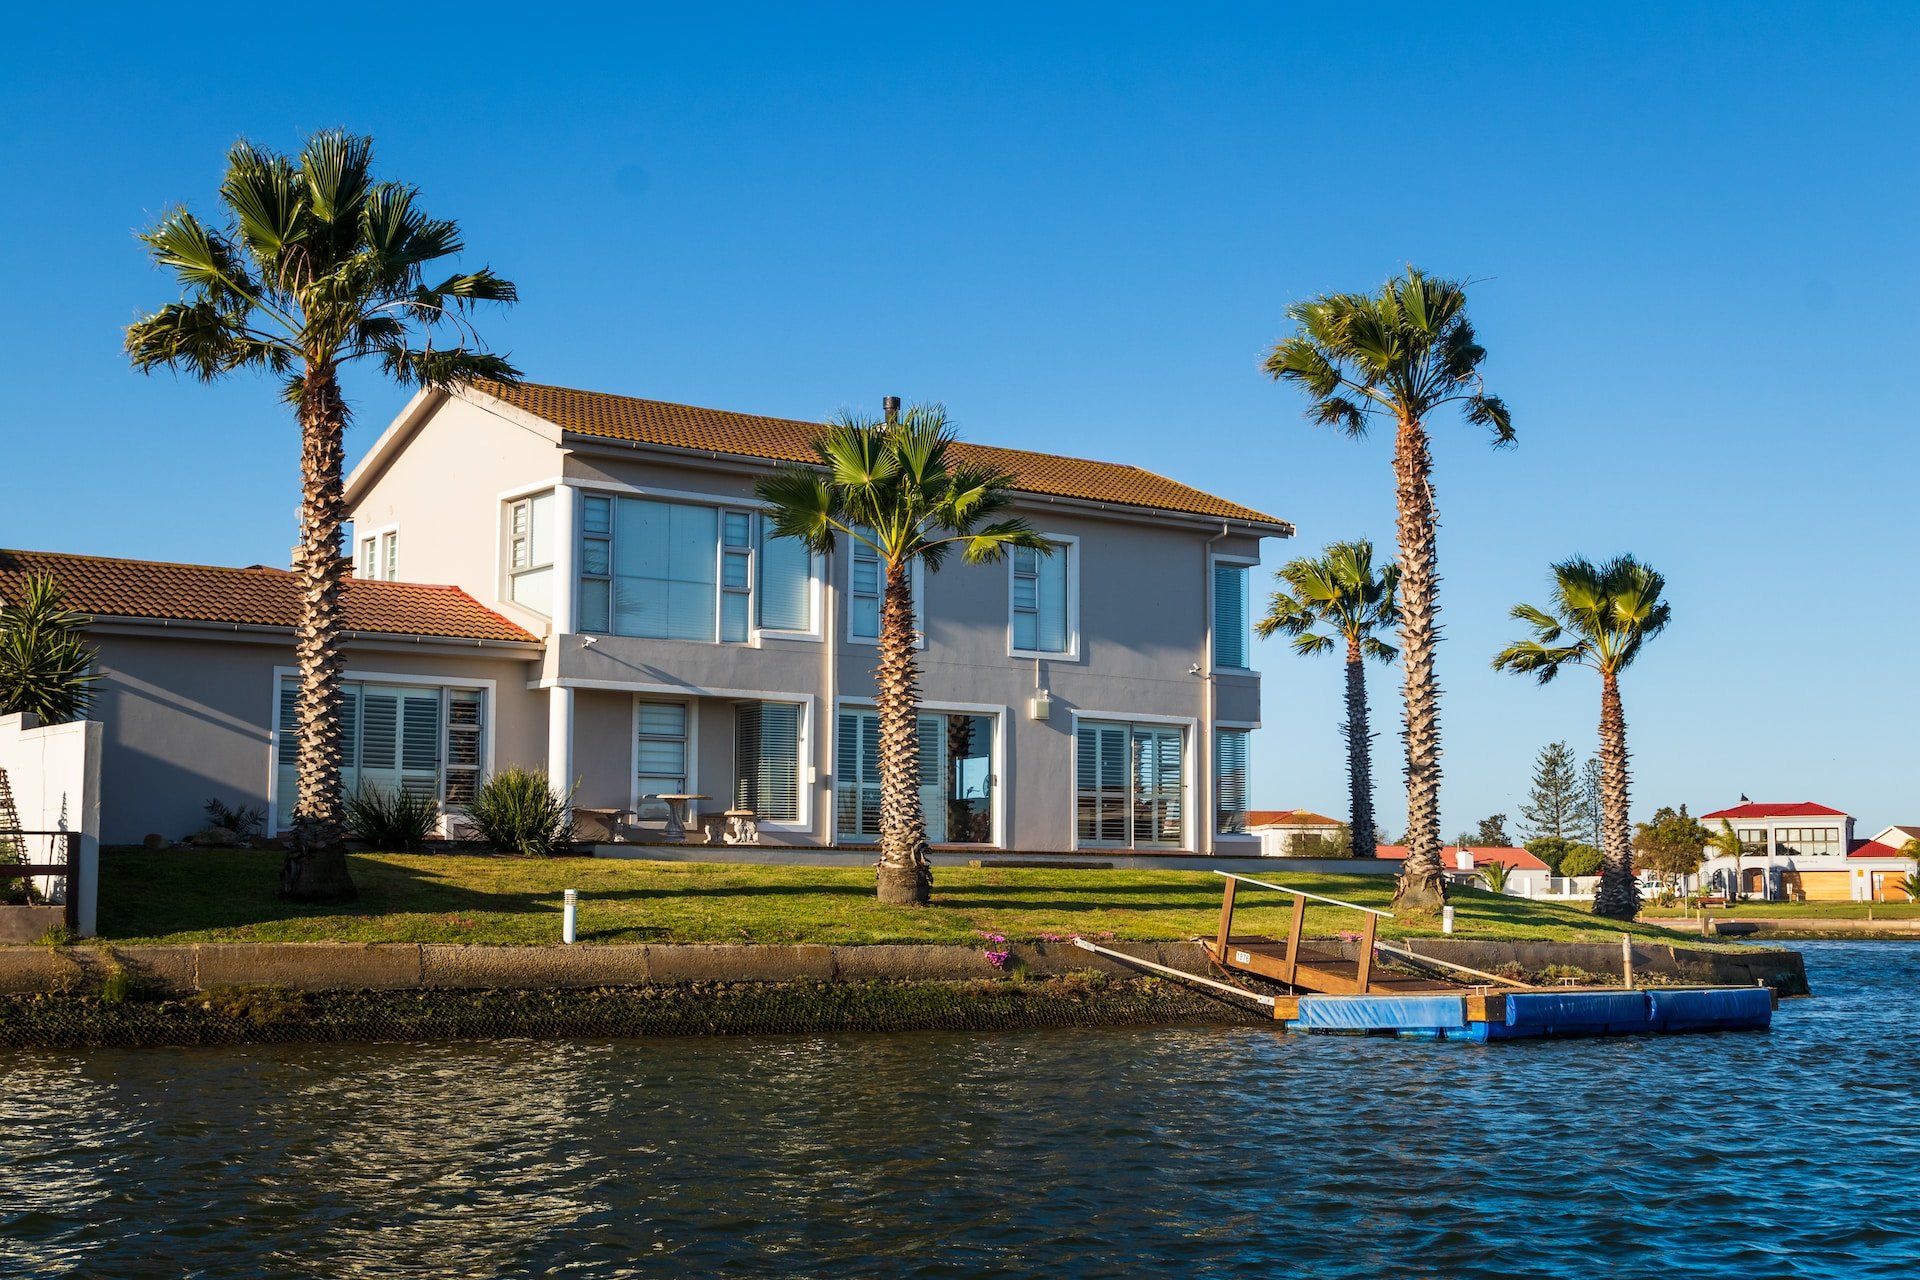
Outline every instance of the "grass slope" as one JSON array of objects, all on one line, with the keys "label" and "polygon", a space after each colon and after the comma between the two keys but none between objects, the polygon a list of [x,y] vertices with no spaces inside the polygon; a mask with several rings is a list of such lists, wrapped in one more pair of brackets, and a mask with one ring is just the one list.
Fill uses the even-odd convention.
[{"label": "grass slope", "polygon": [[[926,909],[887,908],[876,904],[870,869],[673,863],[578,858],[538,860],[499,856],[365,853],[350,856],[360,898],[345,908],[295,905],[276,898],[280,855],[250,851],[106,851],[101,858],[99,931],[106,941],[153,943],[339,941],[533,944],[558,941],[561,890],[580,891],[579,937],[582,942],[927,943],[980,944],[983,932],[1022,942],[1073,934],[1134,940],[1183,939],[1216,931],[1222,881],[1206,871],[936,868],[933,905]],[[1456,933],[1463,937],[1616,940],[1621,928],[1578,909],[1456,888]],[[1297,888],[1384,909],[1394,886],[1390,875],[1299,875],[1276,867],[1273,877]],[[1285,936],[1293,900],[1275,892],[1242,888],[1234,930]],[[1321,936],[1359,929],[1353,911],[1313,904],[1307,915],[1306,933]],[[1381,921],[1381,938],[1438,933],[1436,922]],[[1651,941],[1698,941],[1658,927],[1636,926],[1630,931]]]}]

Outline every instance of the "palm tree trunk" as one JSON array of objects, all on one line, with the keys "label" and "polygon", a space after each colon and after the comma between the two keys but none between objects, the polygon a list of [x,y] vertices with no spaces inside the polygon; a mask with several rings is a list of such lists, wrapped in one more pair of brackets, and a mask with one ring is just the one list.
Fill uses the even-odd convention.
[{"label": "palm tree trunk", "polygon": [[1596,914],[1629,921],[1637,915],[1641,900],[1632,870],[1629,828],[1629,786],[1626,730],[1616,673],[1603,671],[1602,710],[1600,725],[1600,753],[1602,768],[1602,870],[1594,907]]},{"label": "palm tree trunk", "polygon": [[1370,733],[1365,689],[1363,657],[1357,637],[1349,637],[1346,664],[1347,721],[1343,726],[1347,741],[1349,759],[1351,851],[1354,857],[1371,858],[1377,856],[1377,833],[1372,795],[1370,753]]},{"label": "palm tree trunk", "polygon": [[880,853],[877,881],[877,900],[889,905],[925,905],[930,899],[931,877],[920,791],[920,756],[917,726],[919,690],[914,648],[915,624],[908,564],[888,563],[882,601],[876,675],[881,786]]},{"label": "palm tree trunk", "polygon": [[1408,853],[1393,900],[1394,907],[1416,912],[1437,910],[1446,900],[1446,884],[1442,864],[1439,800],[1440,766],[1438,691],[1435,669],[1437,596],[1436,511],[1431,479],[1431,452],[1422,421],[1405,415],[1399,420],[1394,454],[1402,623],[1400,635],[1404,675],[1405,722],[1404,733],[1407,793]]},{"label": "palm tree trunk", "polygon": [[343,700],[340,607],[345,565],[339,546],[344,513],[343,442],[346,409],[333,366],[321,365],[307,369],[297,406],[302,436],[301,542],[295,571],[301,586],[302,614],[296,633],[296,656],[300,685],[296,702],[297,796],[281,884],[281,896],[299,901],[334,901],[354,898],[356,891],[348,870],[342,833],[342,758],[339,723]]}]

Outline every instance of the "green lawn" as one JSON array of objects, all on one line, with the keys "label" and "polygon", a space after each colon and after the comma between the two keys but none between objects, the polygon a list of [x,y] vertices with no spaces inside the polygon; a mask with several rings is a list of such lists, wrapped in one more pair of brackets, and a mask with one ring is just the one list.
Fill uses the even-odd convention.
[{"label": "green lawn", "polygon": [[[936,867],[934,902],[929,909],[885,908],[874,901],[871,869],[671,863],[581,858],[538,860],[499,856],[363,853],[350,856],[361,897],[347,908],[295,906],[275,898],[280,855],[253,851],[106,851],[102,854],[99,923],[101,938],[117,942],[382,941],[527,944],[558,941],[561,890],[580,891],[580,940],[597,943],[679,942],[980,943],[985,932],[1024,942],[1071,934],[1132,940],[1182,939],[1215,931],[1222,881],[1206,872]],[[1621,929],[1580,910],[1469,890],[1454,890],[1457,934],[1493,938],[1616,940]],[[1383,909],[1394,882],[1386,875],[1340,876],[1275,872],[1298,888]],[[1286,934],[1292,899],[1270,891],[1242,889],[1235,931]],[[1308,912],[1307,933],[1322,936],[1359,929],[1358,913],[1316,905]],[[1381,937],[1438,933],[1438,923],[1385,920]],[[1637,936],[1662,941],[1699,941],[1655,926],[1635,926]]]}]

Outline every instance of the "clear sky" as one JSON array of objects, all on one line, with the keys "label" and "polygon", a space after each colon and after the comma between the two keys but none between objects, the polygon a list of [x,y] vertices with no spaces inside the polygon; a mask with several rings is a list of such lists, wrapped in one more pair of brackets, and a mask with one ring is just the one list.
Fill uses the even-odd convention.
[{"label": "clear sky", "polygon": [[[263,382],[214,387],[130,373],[119,343],[127,321],[174,296],[133,238],[172,202],[209,209],[225,149],[241,134],[290,151],[313,129],[341,125],[376,136],[382,173],[420,184],[430,211],[462,221],[472,253],[521,285],[523,305],[485,325],[532,379],[807,419],[892,394],[945,401],[971,439],[1136,463],[1296,521],[1300,536],[1268,547],[1268,566],[1341,538],[1393,539],[1388,437],[1356,443],[1305,425],[1300,396],[1258,372],[1293,299],[1375,286],[1407,262],[1469,280],[1491,388],[1510,402],[1521,443],[1498,454],[1462,423],[1434,422],[1441,529],[1446,833],[1520,804],[1535,751],[1556,737],[1593,750],[1599,682],[1578,670],[1547,689],[1487,669],[1516,600],[1542,598],[1552,559],[1631,551],[1666,572],[1676,620],[1626,677],[1637,818],[1660,804],[1815,799],[1856,813],[1864,831],[1920,819],[1916,787],[1915,397],[1907,391],[1920,345],[1920,5],[1395,6],[649,6],[587,20],[536,7],[250,9],[242,20],[158,23],[152,6],[16,14],[0,92],[0,235],[12,246],[0,329],[0,427],[5,443],[0,545],[223,563],[284,563],[293,535],[297,453],[292,421]],[[1344,812],[1338,662],[1302,659],[1264,644],[1265,728],[1256,737],[1256,803]],[[1374,674],[1382,822],[1399,831],[1397,668]],[[361,377],[349,456],[364,450],[404,397]]]}]

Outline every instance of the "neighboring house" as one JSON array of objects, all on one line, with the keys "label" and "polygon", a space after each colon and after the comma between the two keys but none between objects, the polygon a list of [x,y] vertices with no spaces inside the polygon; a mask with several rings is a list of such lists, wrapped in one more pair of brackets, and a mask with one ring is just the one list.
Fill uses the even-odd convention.
[{"label": "neighboring house", "polygon": [[[1441,850],[1442,863],[1448,878],[1456,883],[1471,884],[1484,888],[1487,882],[1479,870],[1494,862],[1503,863],[1510,870],[1504,891],[1513,896],[1534,897],[1548,893],[1551,870],[1546,863],[1524,848],[1496,846],[1446,846]],[[1378,848],[1378,857],[1403,861],[1407,856],[1406,846],[1381,844]]]},{"label": "neighboring house", "polygon": [[[1719,832],[1722,822],[1729,823],[1747,851],[1740,860],[1738,885],[1741,895],[1769,900],[1849,901],[1859,896],[1847,851],[1854,846],[1854,819],[1845,812],[1812,802],[1782,803],[1747,803],[1700,815],[1700,820],[1710,831]],[[1733,884],[1733,859],[1716,854],[1703,865],[1702,883],[1725,890]]]},{"label": "neighboring house", "polygon": [[1343,825],[1339,820],[1302,809],[1294,810],[1254,810],[1247,813],[1247,832],[1259,836],[1261,856],[1326,856],[1320,852],[1320,844],[1334,836]]},{"label": "neighboring house", "polygon": [[1910,842],[1920,838],[1920,826],[1894,825],[1886,828],[1870,840],[1859,842],[1850,848],[1847,859],[1853,878],[1854,901],[1908,901],[1904,883],[1907,876],[1916,870],[1916,859],[1905,852]]},{"label": "neighboring house", "polygon": [[[578,806],[648,811],[662,794],[699,793],[703,810],[753,809],[767,842],[819,846],[876,840],[879,802],[873,687],[879,579],[876,561],[844,540],[830,557],[768,535],[752,486],[777,463],[809,460],[818,425],[553,387],[485,385],[416,395],[347,480],[355,575],[347,590],[347,783],[432,788],[456,809],[489,769],[518,762],[576,784]],[[1018,513],[1061,544],[1060,552],[915,576],[922,628],[922,794],[934,843],[1045,851],[1085,848],[1247,853],[1248,733],[1260,723],[1260,676],[1251,669],[1251,577],[1263,538],[1290,536],[1287,523],[1134,467],[962,443],[960,454],[1015,474]],[[291,803],[294,579],[289,573],[0,553],[0,600],[36,567],[59,577],[101,651],[106,841],[187,833],[207,796],[263,805],[272,831],[286,828]]]}]

